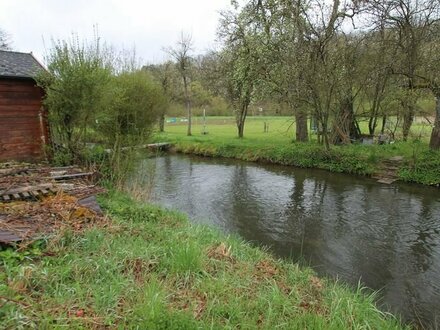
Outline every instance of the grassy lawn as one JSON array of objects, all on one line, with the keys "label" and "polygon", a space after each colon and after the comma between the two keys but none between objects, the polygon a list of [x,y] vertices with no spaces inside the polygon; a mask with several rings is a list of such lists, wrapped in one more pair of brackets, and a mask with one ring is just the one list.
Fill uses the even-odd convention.
[{"label": "grassy lawn", "polygon": [[[268,138],[271,143],[286,143],[293,139],[295,132],[295,125],[291,117],[248,117],[245,128],[245,134],[246,140],[251,140],[255,143],[262,142],[266,142]],[[223,139],[235,139],[237,131],[234,117],[207,117],[206,121],[207,125],[206,129],[209,133],[206,135],[202,135],[203,127],[203,118],[199,117],[194,117],[192,131],[194,136],[197,137],[203,136],[204,140]],[[166,132],[171,135],[182,136],[186,135],[187,129],[187,123],[182,122],[180,123],[167,123],[165,127]],[[264,134],[264,122],[269,123],[269,132]]]},{"label": "grassy lawn", "polygon": [[[331,171],[365,175],[372,175],[379,170],[382,162],[394,156],[402,156],[404,160],[399,171],[400,180],[431,185],[440,184],[440,153],[429,151],[428,144],[430,130],[429,126],[420,123],[415,125],[408,142],[398,141],[392,144],[384,145],[371,145],[353,144],[346,146],[333,146],[329,152],[316,143],[316,135],[311,135],[311,142],[305,143],[293,143],[294,131],[294,123],[290,117],[250,117],[247,121],[245,129],[245,137],[241,139],[236,138],[236,127],[232,117],[208,117],[207,122],[207,135],[202,134],[203,127],[201,118],[195,118],[192,131],[194,136],[186,137],[186,123],[168,124],[165,129],[165,133],[155,133],[154,141],[168,141],[174,143],[176,151],[207,156],[236,158],[251,161],[269,162],[309,168],[319,168]],[[263,133],[264,122],[269,123],[269,133]],[[361,126],[365,133],[367,124],[362,121]]]},{"label": "grassy lawn", "polygon": [[[284,143],[292,141],[295,135],[295,123],[293,117],[283,117],[257,116],[247,118],[245,128],[245,139],[250,140],[256,143],[261,141],[271,143]],[[237,130],[234,117],[207,117],[206,122],[206,129],[213,139],[218,138],[228,139],[237,137]],[[418,139],[425,143],[428,143],[432,128],[430,125],[422,122],[424,118],[418,118],[413,125],[409,140]],[[187,122],[178,122],[176,123],[166,123],[166,132],[172,135],[175,134],[179,136],[187,134]],[[203,127],[203,117],[193,117],[192,132],[194,136],[198,136],[202,135]],[[358,121],[362,134],[368,134],[368,121]],[[269,132],[264,134],[264,123],[269,124]],[[316,135],[312,133],[309,136],[312,141],[316,141]],[[400,137],[400,131],[397,129],[397,137]],[[396,119],[391,117],[390,122]],[[205,138],[209,140],[209,135]]]},{"label": "grassy lawn", "polygon": [[276,260],[269,254],[234,237],[227,237],[211,229],[190,225],[182,215],[135,202],[122,194],[113,192],[99,199],[113,220],[105,226],[94,226],[82,232],[65,231],[43,244],[37,244],[23,252],[12,250],[1,250],[0,275],[0,327],[9,329],[30,328],[48,329],[64,328],[175,329],[275,329],[398,329],[403,328],[396,319],[377,310],[373,303],[373,297],[368,295],[361,289],[353,290],[333,281],[317,278],[312,271],[286,261]]}]

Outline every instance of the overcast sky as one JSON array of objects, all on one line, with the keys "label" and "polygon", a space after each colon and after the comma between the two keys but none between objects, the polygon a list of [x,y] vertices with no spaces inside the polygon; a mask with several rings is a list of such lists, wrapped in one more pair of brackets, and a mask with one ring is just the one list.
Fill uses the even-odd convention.
[{"label": "overcast sky", "polygon": [[33,52],[42,62],[52,39],[69,39],[74,32],[81,38],[93,39],[94,31],[94,25],[98,27],[100,37],[117,48],[125,48],[129,49],[135,46],[137,55],[142,58],[144,63],[155,63],[163,61],[168,56],[161,48],[174,45],[178,39],[182,31],[192,34],[196,53],[201,53],[211,47],[215,46],[216,31],[220,10],[229,8],[231,0],[75,0],[0,0],[0,28],[10,34],[14,50],[25,52]]}]

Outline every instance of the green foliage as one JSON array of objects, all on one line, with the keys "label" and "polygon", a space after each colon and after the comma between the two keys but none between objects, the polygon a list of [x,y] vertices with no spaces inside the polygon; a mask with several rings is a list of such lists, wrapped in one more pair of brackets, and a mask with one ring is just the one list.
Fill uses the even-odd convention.
[{"label": "green foliage", "polygon": [[156,121],[159,114],[166,105],[166,100],[159,85],[154,82],[147,72],[143,71],[136,71],[132,72],[124,72],[112,78],[112,91],[113,95],[111,104],[105,110],[98,114],[96,128],[98,132],[102,133],[106,141],[117,141],[122,139],[121,144],[125,144],[134,138],[144,138],[148,136],[153,125]]},{"label": "green foliage", "polygon": [[[305,142],[307,137],[306,117],[313,118],[320,128],[321,142],[329,149],[331,144],[349,144],[351,140],[360,139],[356,119],[361,116],[369,116],[369,135],[378,134],[381,122],[390,116],[398,116],[402,129],[403,137],[406,141],[416,114],[423,114],[418,106],[421,97],[440,96],[439,79],[439,39],[438,26],[434,23],[439,19],[440,3],[432,0],[420,1],[389,0],[377,1],[300,1],[260,0],[243,2],[233,1],[232,9],[222,12],[219,27],[219,35],[224,47],[217,53],[209,53],[203,62],[214,79],[203,79],[214,85],[216,91],[221,91],[237,113],[237,123],[243,123],[247,107],[266,101],[287,105],[290,113],[296,117],[298,140]],[[350,20],[365,22],[348,31],[344,28]],[[429,102],[429,110],[423,115],[434,114],[433,102]],[[440,139],[433,133],[433,142]],[[431,144],[432,148],[440,143]]]},{"label": "green foliage", "polygon": [[48,71],[41,74],[38,78],[38,82],[46,91],[44,102],[49,111],[53,146],[53,162],[58,165],[69,165],[73,163],[80,163],[87,166],[99,167],[107,177],[120,182],[132,166],[136,156],[133,147],[145,143],[159,115],[163,114],[167,103],[166,91],[154,80],[146,70],[138,70],[133,64],[135,59],[127,57],[118,58],[107,46],[100,43],[98,36],[93,43],[81,42],[77,40],[54,42],[48,58]]},{"label": "green foliage", "polygon": [[424,148],[418,152],[414,152],[412,159],[402,168],[400,169],[399,173],[399,177],[403,180],[409,182],[415,182],[424,184],[429,185],[440,185],[440,152],[427,150]]},{"label": "green foliage", "polygon": [[35,242],[23,250],[18,250],[17,247],[0,247],[0,262],[4,264],[8,264],[17,265],[21,262],[26,260],[31,260],[36,258],[42,255],[42,250],[44,249],[46,242],[42,240]]},{"label": "green foliage", "polygon": [[64,147],[60,145],[53,148],[52,153],[52,163],[56,166],[66,166],[71,165],[74,161],[74,155],[68,149]]},{"label": "green foliage", "polygon": [[83,147],[86,131],[96,119],[96,115],[111,104],[108,98],[112,72],[98,39],[93,44],[81,44],[78,40],[54,42],[48,57],[48,72],[43,72],[38,78],[39,84],[45,89],[46,93],[44,104],[48,108],[53,137],[57,143],[63,145],[73,158],[77,151]]}]

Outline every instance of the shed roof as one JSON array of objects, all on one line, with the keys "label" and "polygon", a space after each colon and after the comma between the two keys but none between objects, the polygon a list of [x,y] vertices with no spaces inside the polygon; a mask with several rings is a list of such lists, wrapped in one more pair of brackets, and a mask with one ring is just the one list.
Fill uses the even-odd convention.
[{"label": "shed roof", "polygon": [[45,70],[43,66],[39,63],[31,53],[24,53],[12,51],[6,51],[0,50],[0,77],[17,78],[33,78],[37,75],[40,70]]}]

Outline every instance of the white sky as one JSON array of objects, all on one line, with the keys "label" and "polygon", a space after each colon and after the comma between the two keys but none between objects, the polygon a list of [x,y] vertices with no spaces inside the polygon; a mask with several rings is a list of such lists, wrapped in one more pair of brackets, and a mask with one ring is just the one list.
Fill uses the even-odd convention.
[{"label": "white sky", "polygon": [[162,51],[163,47],[174,46],[182,31],[192,34],[195,53],[202,53],[215,45],[216,31],[220,11],[230,7],[230,0],[74,0],[0,0],[0,28],[10,34],[14,50],[26,52],[33,52],[39,60],[44,61],[44,57],[51,45],[51,39],[69,39],[73,33],[78,34],[81,39],[93,39],[95,25],[98,26],[99,36],[108,43],[119,49],[123,47],[129,49],[135,46],[137,54],[145,64],[161,62],[166,59],[168,55]]}]

